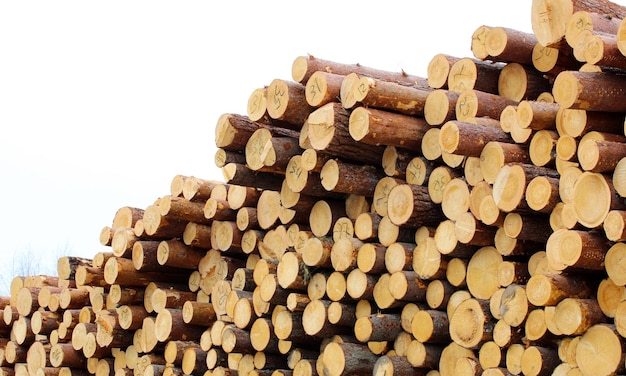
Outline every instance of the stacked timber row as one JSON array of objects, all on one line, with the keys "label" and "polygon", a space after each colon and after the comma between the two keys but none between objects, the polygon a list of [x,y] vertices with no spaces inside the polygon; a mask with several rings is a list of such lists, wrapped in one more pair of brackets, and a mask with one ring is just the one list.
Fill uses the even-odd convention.
[{"label": "stacked timber row", "polygon": [[0,299],[3,315],[0,325],[0,372],[5,375],[391,375],[625,375],[626,301],[626,151],[624,134],[626,75],[626,8],[602,0],[550,2],[533,0],[533,35],[504,27],[479,26],[472,37],[472,57],[434,56],[426,78],[308,57],[295,58],[291,80],[277,79],[250,94],[247,114],[225,114],[217,121],[215,162],[223,170],[225,182],[175,175],[168,193],[146,208],[122,207],[101,233],[100,242],[111,248],[88,260],[69,256],[58,259],[58,276],[15,277],[9,297]]}]

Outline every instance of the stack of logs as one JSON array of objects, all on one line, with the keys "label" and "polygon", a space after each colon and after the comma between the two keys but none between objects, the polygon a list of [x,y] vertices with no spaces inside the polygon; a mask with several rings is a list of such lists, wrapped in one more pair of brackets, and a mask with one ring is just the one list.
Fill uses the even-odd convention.
[{"label": "stack of logs", "polygon": [[217,121],[215,163],[223,170],[225,182],[175,175],[168,193],[146,208],[122,207],[115,213],[112,225],[102,228],[100,242],[110,248],[89,260],[70,256],[58,259],[58,276],[15,277],[9,297],[0,299],[0,374],[5,375],[367,375],[626,375],[626,201],[626,140],[624,129],[626,106],[626,8],[604,1],[534,1],[532,9],[533,35],[504,27],[479,26],[472,37],[472,57],[434,56],[425,78],[302,56],[294,60],[291,80],[277,79],[250,94],[246,115],[225,114]]}]

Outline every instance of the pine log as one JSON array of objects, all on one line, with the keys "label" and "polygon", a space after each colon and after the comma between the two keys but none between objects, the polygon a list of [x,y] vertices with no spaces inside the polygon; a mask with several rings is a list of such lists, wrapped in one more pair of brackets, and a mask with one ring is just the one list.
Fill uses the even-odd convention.
[{"label": "pine log", "polygon": [[395,113],[389,111],[379,110],[374,108],[358,107],[351,112],[349,122],[349,130],[350,134],[355,140],[372,145],[388,145],[411,149],[417,149],[420,147],[422,138],[424,134],[430,127],[423,118]]},{"label": "pine log", "polygon": [[466,58],[462,58],[457,61],[451,66],[448,77],[448,89],[460,93],[466,90],[470,90],[474,89],[489,93],[496,94],[498,89],[497,84],[499,74],[504,65],[491,61],[484,61],[476,59]]},{"label": "pine log", "polygon": [[292,64],[292,77],[295,82],[305,82],[317,71],[321,71],[343,75],[347,75],[354,72],[355,73],[394,82],[403,83],[409,85],[416,85],[426,87],[427,83],[425,79],[402,72],[392,72],[363,66],[359,64],[344,64],[314,57],[313,55],[298,56]]},{"label": "pine log", "polygon": [[437,89],[430,92],[424,105],[424,117],[428,124],[432,126],[438,126],[443,124],[448,121],[452,120],[455,116],[455,112],[456,106],[460,93],[452,90]]}]

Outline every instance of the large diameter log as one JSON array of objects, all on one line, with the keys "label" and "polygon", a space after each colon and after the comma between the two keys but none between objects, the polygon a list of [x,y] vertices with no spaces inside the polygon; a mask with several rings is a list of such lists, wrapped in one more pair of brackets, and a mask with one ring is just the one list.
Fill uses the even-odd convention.
[{"label": "large diameter log", "polygon": [[[616,192],[609,177],[599,173],[585,172],[577,178],[574,185],[573,202],[576,215],[578,222],[584,226],[590,228],[601,226],[603,221],[610,210],[621,210],[625,208],[623,201]],[[588,199],[593,196],[593,200]]]},{"label": "large diameter log", "polygon": [[597,324],[588,329],[582,337],[576,349],[576,362],[583,375],[609,375],[615,372],[623,372],[624,361],[623,356],[623,343],[620,338],[610,326],[603,324]]},{"label": "large diameter log", "polygon": [[605,0],[587,1],[573,0],[561,1],[557,2],[545,0],[533,0],[531,11],[531,21],[532,29],[539,43],[545,46],[550,46],[555,45],[564,38],[568,20],[576,11],[586,11],[601,14],[611,15],[622,20],[626,15],[626,9],[621,5]]},{"label": "large diameter log", "polygon": [[308,134],[312,147],[316,150],[322,150],[326,153],[351,160],[374,164],[379,164],[385,147],[363,144],[353,139],[349,132],[349,119],[350,113],[346,110],[338,103],[332,102],[321,107],[311,113],[308,118]]},{"label": "large diameter log", "polygon": [[493,333],[493,329],[495,322],[490,314],[487,301],[470,298],[459,304],[451,317],[449,326],[451,339],[457,344],[463,347],[470,349],[479,347],[483,342],[492,340]]},{"label": "large diameter log", "polygon": [[401,184],[392,188],[389,193],[387,205],[388,215],[391,222],[397,225],[404,225],[414,227],[418,227],[426,225],[435,225],[442,221],[444,218],[439,205],[433,203],[429,195],[426,187],[408,184]]},{"label": "large diameter log", "polygon": [[373,145],[388,145],[417,150],[419,149],[423,136],[430,126],[423,118],[395,113],[388,111],[378,110],[373,108],[359,107],[354,109],[350,115],[349,126],[350,135],[356,140],[365,143]]},{"label": "large diameter log", "polygon": [[331,342],[325,348],[322,354],[324,367],[324,374],[331,376],[347,375],[366,374],[371,374],[378,358],[375,354],[374,354],[364,345],[345,342],[344,343]]}]

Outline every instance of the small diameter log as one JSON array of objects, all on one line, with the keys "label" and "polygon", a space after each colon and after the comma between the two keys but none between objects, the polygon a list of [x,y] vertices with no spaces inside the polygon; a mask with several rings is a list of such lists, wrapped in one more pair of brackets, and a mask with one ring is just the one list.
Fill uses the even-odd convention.
[{"label": "small diameter log", "polygon": [[[372,374],[376,376],[393,375],[419,375],[418,371],[416,370],[406,357],[402,356],[395,355],[382,355],[376,362],[373,369]],[[423,370],[423,373],[426,374],[426,370]]]},{"label": "small diameter log", "polygon": [[526,33],[515,29],[500,27],[492,27],[487,34],[485,40],[485,49],[491,60],[503,62],[513,62],[528,65],[532,65],[532,53],[537,41],[536,37],[531,33]]},{"label": "small diameter log", "polygon": [[508,106],[517,105],[519,101],[506,98],[502,96],[479,91],[477,90],[465,90],[459,95],[455,108],[457,120],[464,121],[474,118],[487,117],[498,120],[500,117],[503,110]]},{"label": "small diameter log", "polygon": [[559,74],[554,82],[553,92],[556,102],[565,108],[571,108],[595,111],[623,112],[626,107],[626,103],[621,99],[621,95],[626,79],[622,77],[607,73],[595,72],[564,71]]},{"label": "small diameter log", "polygon": [[185,269],[195,269],[200,260],[205,256],[206,251],[188,246],[183,243],[179,240],[167,240],[159,243],[157,250],[157,260],[159,265]]},{"label": "small diameter log", "polygon": [[480,155],[480,167],[484,180],[492,184],[494,183],[499,171],[505,164],[514,163],[531,163],[530,155],[527,146],[511,143],[506,143],[490,141],[484,147]]},{"label": "small diameter log", "polygon": [[414,116],[423,116],[424,110],[424,103],[430,90],[429,88],[403,85],[388,81],[381,80],[366,76],[360,76],[356,73],[352,73],[347,75],[342,84],[340,96],[343,107],[347,109],[353,108],[359,105],[366,107],[382,109]]},{"label": "small diameter log", "polygon": [[302,149],[300,148],[298,138],[285,136],[281,136],[274,134],[268,129],[261,128],[254,132],[248,141],[245,149],[246,163],[249,168],[255,171],[261,170],[271,172],[280,172],[285,170],[290,158],[301,153]]},{"label": "small diameter log", "polygon": [[247,116],[235,114],[222,114],[219,118],[215,130],[215,138],[217,147],[232,151],[243,151],[248,140],[253,133],[258,129],[260,125],[254,122]]},{"label": "small diameter log", "polygon": [[605,270],[605,257],[611,246],[604,236],[593,232],[577,230],[561,229],[554,232],[549,238],[546,244],[546,253],[551,267],[556,270],[577,269],[593,270],[598,271]]},{"label": "small diameter log", "polygon": [[436,310],[419,310],[413,317],[411,323],[411,334],[419,341],[423,343],[442,344],[450,343],[449,320],[445,312]]},{"label": "small diameter log", "polygon": [[558,177],[558,173],[552,169],[526,164],[510,164],[502,167],[498,173],[493,185],[493,197],[499,209],[506,212],[522,209],[526,203],[523,199],[525,194],[526,186],[531,180],[537,176],[541,176]]},{"label": "small diameter log", "polygon": [[430,92],[426,100],[424,107],[424,117],[428,124],[432,126],[439,126],[450,120],[454,119],[455,115],[456,104],[460,93],[455,91],[439,89],[437,89]]},{"label": "small diameter log", "polygon": [[383,172],[374,166],[368,165],[357,165],[344,162],[338,159],[331,159],[325,163],[320,173],[321,181],[322,186],[328,191],[372,197],[374,193],[378,181],[385,176]]},{"label": "small diameter log", "polygon": [[67,280],[74,279],[76,269],[78,265],[84,265],[89,266],[91,263],[93,261],[85,258],[68,256],[63,256],[58,258],[57,263],[57,274],[59,278]]},{"label": "small diameter log", "polygon": [[253,171],[244,164],[230,163],[223,167],[222,166],[222,171],[225,181],[230,184],[246,186],[255,186],[260,189],[264,189],[278,191],[283,183],[284,175],[260,171]]},{"label": "small diameter log", "polygon": [[620,113],[606,112],[588,111],[580,109],[574,109],[570,108],[566,109],[562,108],[557,119],[557,123],[562,134],[573,137],[578,138],[589,132],[594,131],[618,134],[623,133],[624,123],[624,114]]},{"label": "small diameter log", "polygon": [[318,107],[336,100],[340,94],[341,84],[345,76],[346,75],[332,73],[324,71],[317,71],[312,74],[306,82],[305,94],[305,98],[308,104],[313,107]]},{"label": "small diameter log", "polygon": [[292,70],[291,72],[293,80],[297,82],[306,82],[314,72],[319,71],[331,72],[335,74],[346,75],[353,73],[361,74],[389,81],[412,85],[417,84],[426,88],[427,83],[425,79],[417,76],[410,75],[405,72],[393,72],[367,67],[360,64],[348,64],[336,62],[318,58],[311,55],[297,57],[292,64]]},{"label": "small diameter log", "polygon": [[546,77],[531,66],[515,63],[509,63],[501,71],[498,81],[498,94],[511,100],[518,101],[529,98],[532,99],[536,98],[542,93],[550,91],[552,87],[550,82]]},{"label": "small diameter log", "polygon": [[427,79],[429,87],[436,89],[447,89],[448,85],[448,79],[450,70],[454,63],[455,63],[462,58],[444,54],[437,54],[431,58],[427,68]]},{"label": "small diameter log", "polygon": [[517,117],[518,125],[522,128],[529,128],[535,130],[555,129],[560,107],[557,103],[553,103],[529,100],[522,100],[517,106]]},{"label": "small diameter log", "polygon": [[380,163],[385,148],[381,146],[369,145],[361,143],[353,139],[349,132],[349,119],[350,113],[341,106],[341,104],[333,102],[325,105],[312,112],[308,118],[308,134],[311,145],[315,150],[322,151],[327,154],[332,154],[337,157],[367,163],[374,165]]},{"label": "small diameter log", "polygon": [[442,151],[450,153],[468,156],[479,157],[485,145],[489,142],[511,142],[511,137],[500,128],[474,124],[468,122],[458,121],[447,121],[441,128],[439,135],[439,141]]},{"label": "small diameter log", "polygon": [[615,142],[604,140],[589,139],[582,142],[578,145],[577,154],[578,160],[583,170],[600,173],[605,172],[613,172],[621,159],[626,156],[626,148],[622,142]]},{"label": "small diameter log", "polygon": [[559,179],[543,176],[538,176],[530,180],[526,188],[525,199],[528,207],[538,213],[550,214],[554,209],[560,200],[559,191]]},{"label": "small diameter log", "polygon": [[431,201],[428,189],[422,186],[407,184],[396,185],[389,193],[388,202],[388,212],[390,221],[397,225],[403,225],[417,227],[428,225],[434,225],[440,222],[443,218],[440,207]]},{"label": "small diameter log", "polygon": [[183,319],[183,314],[181,309],[165,309],[157,314],[155,321],[155,331],[156,339],[160,342],[166,342],[172,340],[198,340],[204,329],[198,326],[186,324]]},{"label": "small diameter log", "polygon": [[427,289],[427,284],[419,278],[416,272],[412,271],[397,271],[390,275],[388,283],[391,295],[394,299],[403,301],[420,302],[425,301]]},{"label": "small diameter log", "polygon": [[312,109],[306,101],[305,89],[305,85],[300,83],[280,79],[276,79],[271,82],[266,91],[267,97],[267,112],[271,118],[289,124],[291,129],[300,129]]},{"label": "small diameter log", "polygon": [[448,89],[459,93],[464,91],[473,89],[495,94],[497,93],[497,83],[500,72],[504,65],[499,63],[468,58],[462,58],[457,61],[451,66],[448,77]]},{"label": "small diameter log", "polygon": [[422,118],[385,111],[372,108],[359,107],[354,109],[350,115],[349,124],[349,130],[350,134],[355,140],[372,145],[388,145],[417,150],[419,149],[423,136],[431,126]]}]

